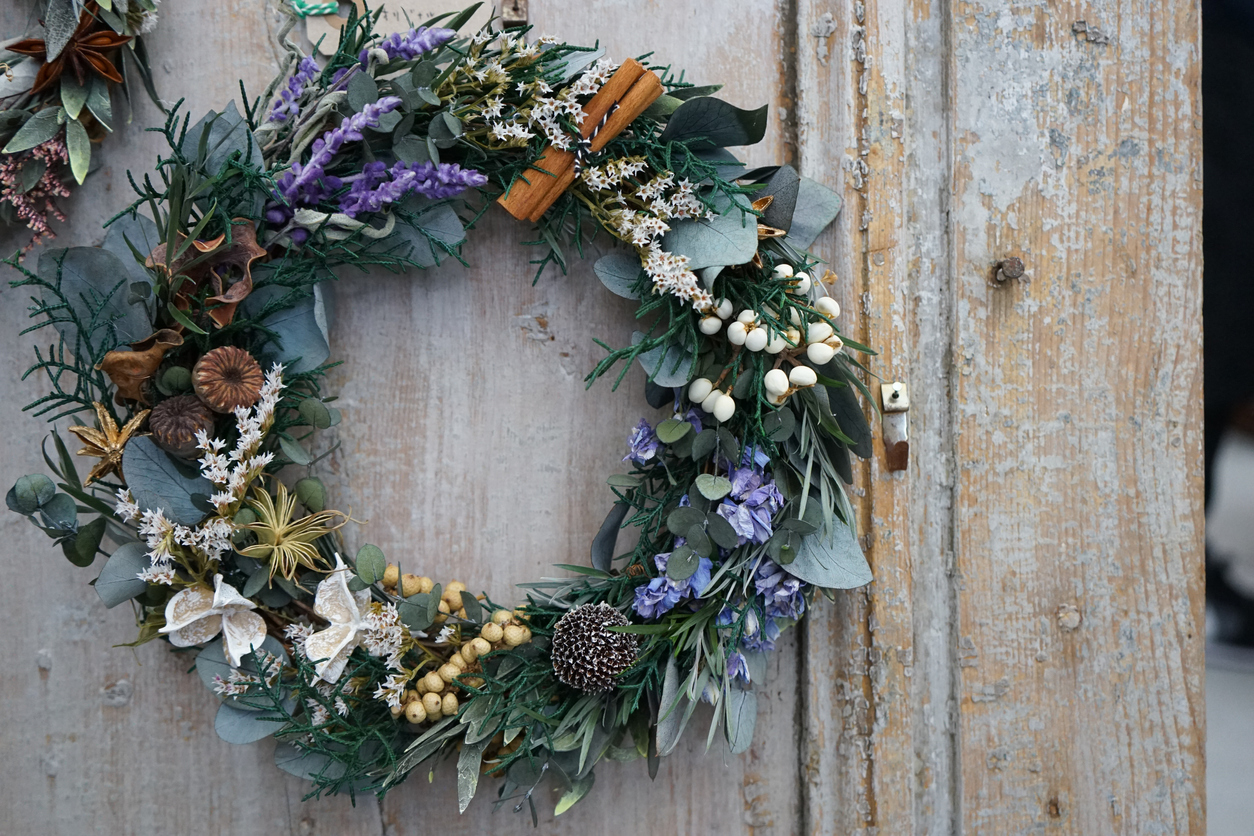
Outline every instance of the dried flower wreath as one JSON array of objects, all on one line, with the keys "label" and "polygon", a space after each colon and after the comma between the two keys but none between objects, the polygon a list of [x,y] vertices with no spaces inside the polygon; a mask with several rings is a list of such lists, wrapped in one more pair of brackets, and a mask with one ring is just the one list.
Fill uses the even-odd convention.
[{"label": "dried flower wreath", "polygon": [[[645,758],[652,775],[702,700],[714,706],[709,743],[722,731],[732,753],[750,746],[767,653],[821,592],[870,582],[844,487],[852,478],[850,455],[869,456],[870,431],[856,392],[866,393],[852,352],[869,350],[837,335],[838,306],[811,276],[819,262],[805,250],[839,210],[837,196],[783,166],[749,171],[726,149],[762,139],[766,110],[742,111],[671,75],[630,60],[616,66],[598,50],[524,37],[524,30],[457,35],[474,8],[386,38],[373,35],[374,15],[352,18],[326,67],[293,51],[288,69],[253,106],[210,114],[193,126],[173,112],[162,129],[171,151],[136,188],[138,200],[110,221],[103,246],[50,250],[15,284],[33,291],[33,331],[54,328],[58,339],[33,365],[50,390],[28,408],[49,418],[93,414],[96,426],[70,426],[95,466],[81,482],[68,448],[55,430],[45,460],[56,477],[25,475],[7,494],[8,505],[47,532],[77,566],[107,555],[94,587],[107,606],[132,602],[142,643],[162,636],[176,648],[197,648],[195,671],[222,700],[214,725],[224,740],[241,744],[277,735],[277,764],[324,791],[385,792],[420,766],[455,756],[463,811],[484,774],[500,779],[498,802],[534,808],[537,786],[550,781],[561,813],[588,793],[599,761]],[[563,566],[576,575],[526,584],[527,602],[515,608],[406,572],[369,544],[348,559],[337,532],[350,518],[328,507],[326,486],[311,474],[289,486],[275,475],[285,466],[314,467],[306,440],[341,418],[322,388],[329,350],[321,287],[338,266],[428,267],[458,253],[466,231],[493,201],[538,225],[539,270],[603,233],[628,245],[595,262],[595,273],[612,292],[636,300],[642,328],[629,346],[610,348],[587,382],[639,361],[648,373],[647,400],[673,416],[631,431],[626,472],[608,478],[617,500],[591,546],[591,566]],[[619,530],[637,527],[638,545],[618,554]]]},{"label": "dried flower wreath", "polygon": [[43,37],[14,39],[0,44],[0,223],[25,225],[35,233],[28,248],[53,235],[48,220],[67,220],[56,199],[69,197],[71,181],[81,185],[92,167],[92,144],[101,142],[113,129],[112,87],[120,87],[129,100],[129,81],[137,75],[154,102],[161,106],[155,92],[143,39],[157,24],[157,0],[49,0],[42,3]]}]

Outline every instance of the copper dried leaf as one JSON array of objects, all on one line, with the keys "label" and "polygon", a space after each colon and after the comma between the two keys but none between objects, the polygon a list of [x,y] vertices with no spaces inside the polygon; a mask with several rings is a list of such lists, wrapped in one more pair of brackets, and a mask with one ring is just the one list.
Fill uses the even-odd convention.
[{"label": "copper dried leaf", "polygon": [[168,350],[183,345],[183,336],[173,329],[161,329],[143,340],[131,345],[131,350],[118,349],[108,352],[96,368],[105,372],[117,388],[118,398],[148,403],[143,391],[143,383],[153,377]]}]

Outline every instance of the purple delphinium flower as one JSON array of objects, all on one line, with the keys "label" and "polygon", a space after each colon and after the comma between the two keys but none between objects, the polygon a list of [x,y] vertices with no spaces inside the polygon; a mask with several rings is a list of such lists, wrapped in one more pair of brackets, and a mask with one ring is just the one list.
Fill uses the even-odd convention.
[{"label": "purple delphinium flower", "polygon": [[775,618],[799,619],[805,610],[806,603],[804,595],[806,587],[805,583],[768,558],[763,561],[756,571],[754,581],[757,592],[761,595],[765,612],[768,617]]},{"label": "purple delphinium flower", "polygon": [[742,648],[751,652],[771,651],[775,650],[775,643],[781,633],[780,629],[773,618],[760,619],[755,608],[751,607],[746,614],[744,632],[741,639]]},{"label": "purple delphinium flower", "polygon": [[693,426],[693,434],[698,434],[703,431],[703,426],[700,412],[694,408],[690,408],[687,413],[683,416],[683,420],[689,423]]},{"label": "purple delphinium flower", "polygon": [[768,479],[762,471],[751,467],[735,468],[730,475],[733,490],[715,511],[726,519],[737,533],[741,545],[747,542],[764,543],[773,533],[772,518],[783,505],[784,500],[773,480]]},{"label": "purple delphinium flower", "polygon": [[279,192],[289,205],[314,205],[326,199],[332,192],[341,187],[342,182],[337,178],[326,175],[325,168],[330,165],[344,143],[363,139],[363,129],[377,126],[382,116],[396,109],[403,101],[397,97],[384,97],[373,103],[366,105],[363,110],[344,119],[339,127],[328,131],[313,143],[311,159],[304,164],[297,163],[277,181]]},{"label": "purple delphinium flower", "polygon": [[315,61],[310,57],[306,56],[300,62],[295,73],[288,80],[286,89],[280,91],[279,96],[275,101],[269,117],[269,121],[284,122],[300,113],[299,99],[304,92],[305,88],[320,71]]},{"label": "purple delphinium flower", "polygon": [[394,164],[389,171],[383,163],[369,163],[363,170],[363,176],[354,182],[349,192],[341,199],[340,211],[353,217],[362,212],[378,212],[387,204],[398,201],[411,192],[433,199],[443,199],[455,196],[469,188],[478,188],[487,183],[487,177],[474,169],[463,169],[455,163],[436,164],[432,162],[410,163],[401,161]]},{"label": "purple delphinium flower", "polygon": [[663,553],[655,556],[655,563],[661,575],[636,588],[633,610],[643,618],[650,619],[659,617],[672,609],[682,600],[689,597],[698,598],[702,595],[710,583],[713,566],[711,559],[699,558],[697,571],[684,581],[674,581],[666,575],[666,569],[671,553]]},{"label": "purple delphinium flower", "polygon": [[728,655],[727,662],[727,674],[729,679],[734,681],[738,679],[743,685],[749,685],[751,679],[746,658],[741,652],[733,651]]},{"label": "purple delphinium flower", "polygon": [[644,465],[658,454],[661,444],[649,422],[642,418],[629,437],[629,452],[621,461],[631,460],[639,465]]},{"label": "purple delphinium flower", "polygon": [[456,33],[454,29],[419,27],[412,28],[406,33],[394,33],[377,45],[363,49],[359,55],[359,61],[365,67],[368,63],[370,48],[381,49],[386,52],[390,60],[399,58],[403,60],[412,60],[452,39]]}]

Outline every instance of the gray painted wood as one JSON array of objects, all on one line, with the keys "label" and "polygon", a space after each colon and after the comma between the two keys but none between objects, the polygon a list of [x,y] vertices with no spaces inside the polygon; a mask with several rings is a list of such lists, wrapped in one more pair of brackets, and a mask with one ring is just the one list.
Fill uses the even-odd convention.
[{"label": "gray painted wood", "polygon": [[[538,31],[588,43],[599,38],[616,58],[652,51],[741,106],[773,105],[769,140],[749,154],[756,165],[786,158],[843,193],[847,209],[817,247],[833,263],[848,332],[884,348],[875,370],[911,383],[911,470],[885,472],[880,449],[855,482],[877,582],[818,604],[806,626],[780,648],[752,751],[733,758],[692,735],[650,784],[640,764],[601,767],[596,795],[540,832],[801,833],[1203,832],[1200,456],[1200,185],[1197,7],[1110,0],[1075,11],[924,0],[890,3],[750,0],[742,3],[530,0]],[[644,407],[638,371],[617,392],[580,382],[599,355],[591,337],[626,340],[631,310],[602,289],[585,264],[532,285],[523,227],[496,215],[465,248],[470,267],[449,266],[423,274],[350,276],[338,284],[334,352],[348,363],[331,377],[344,409],[343,448],[321,466],[337,504],[369,523],[348,530],[351,543],[374,542],[413,569],[507,598],[511,584],[546,574],[548,563],[581,561],[611,499],[603,484]],[[386,799],[300,801],[303,785],[272,767],[270,745],[228,746],[211,730],[215,700],[163,645],[115,649],[134,634],[127,612],[104,610],[86,580],[21,519],[0,516],[2,562],[14,579],[0,587],[1,832],[410,834],[531,830],[525,816],[490,812],[491,788],[459,819],[450,770],[414,777]],[[151,47],[160,90],[198,114],[237,95],[237,76],[259,93],[277,66],[275,9],[250,0],[208,6],[167,3]],[[57,245],[88,244],[129,193],[124,171],[149,171],[157,151],[156,110],[139,98],[134,119],[105,147],[106,163],[74,197]],[[11,431],[0,451],[3,481],[40,469],[36,422],[20,410],[40,389],[19,379],[30,350],[20,293],[0,288],[0,332],[10,360],[0,368],[0,420]],[[1024,256],[1032,283],[992,289],[984,271],[1011,250]],[[1071,34],[1082,17],[1112,34],[1107,46]],[[0,32],[17,33],[28,10],[0,7]],[[1083,615],[1078,629],[1063,631],[1056,611],[1070,603]]]}]

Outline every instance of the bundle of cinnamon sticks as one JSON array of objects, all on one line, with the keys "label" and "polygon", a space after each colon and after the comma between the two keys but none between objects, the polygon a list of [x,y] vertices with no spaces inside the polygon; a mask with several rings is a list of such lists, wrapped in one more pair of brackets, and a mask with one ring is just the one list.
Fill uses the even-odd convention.
[{"label": "bundle of cinnamon sticks", "polygon": [[[589,150],[594,153],[601,150],[662,94],[663,88],[659,77],[634,59],[627,59],[584,107],[585,117],[580,127],[581,136],[585,139],[592,137]],[[508,192],[497,200],[516,219],[536,222],[574,181],[576,157],[574,153],[549,146],[525,176],[516,180]],[[606,122],[597,130],[603,118]],[[618,108],[609,113],[616,103]]]}]

